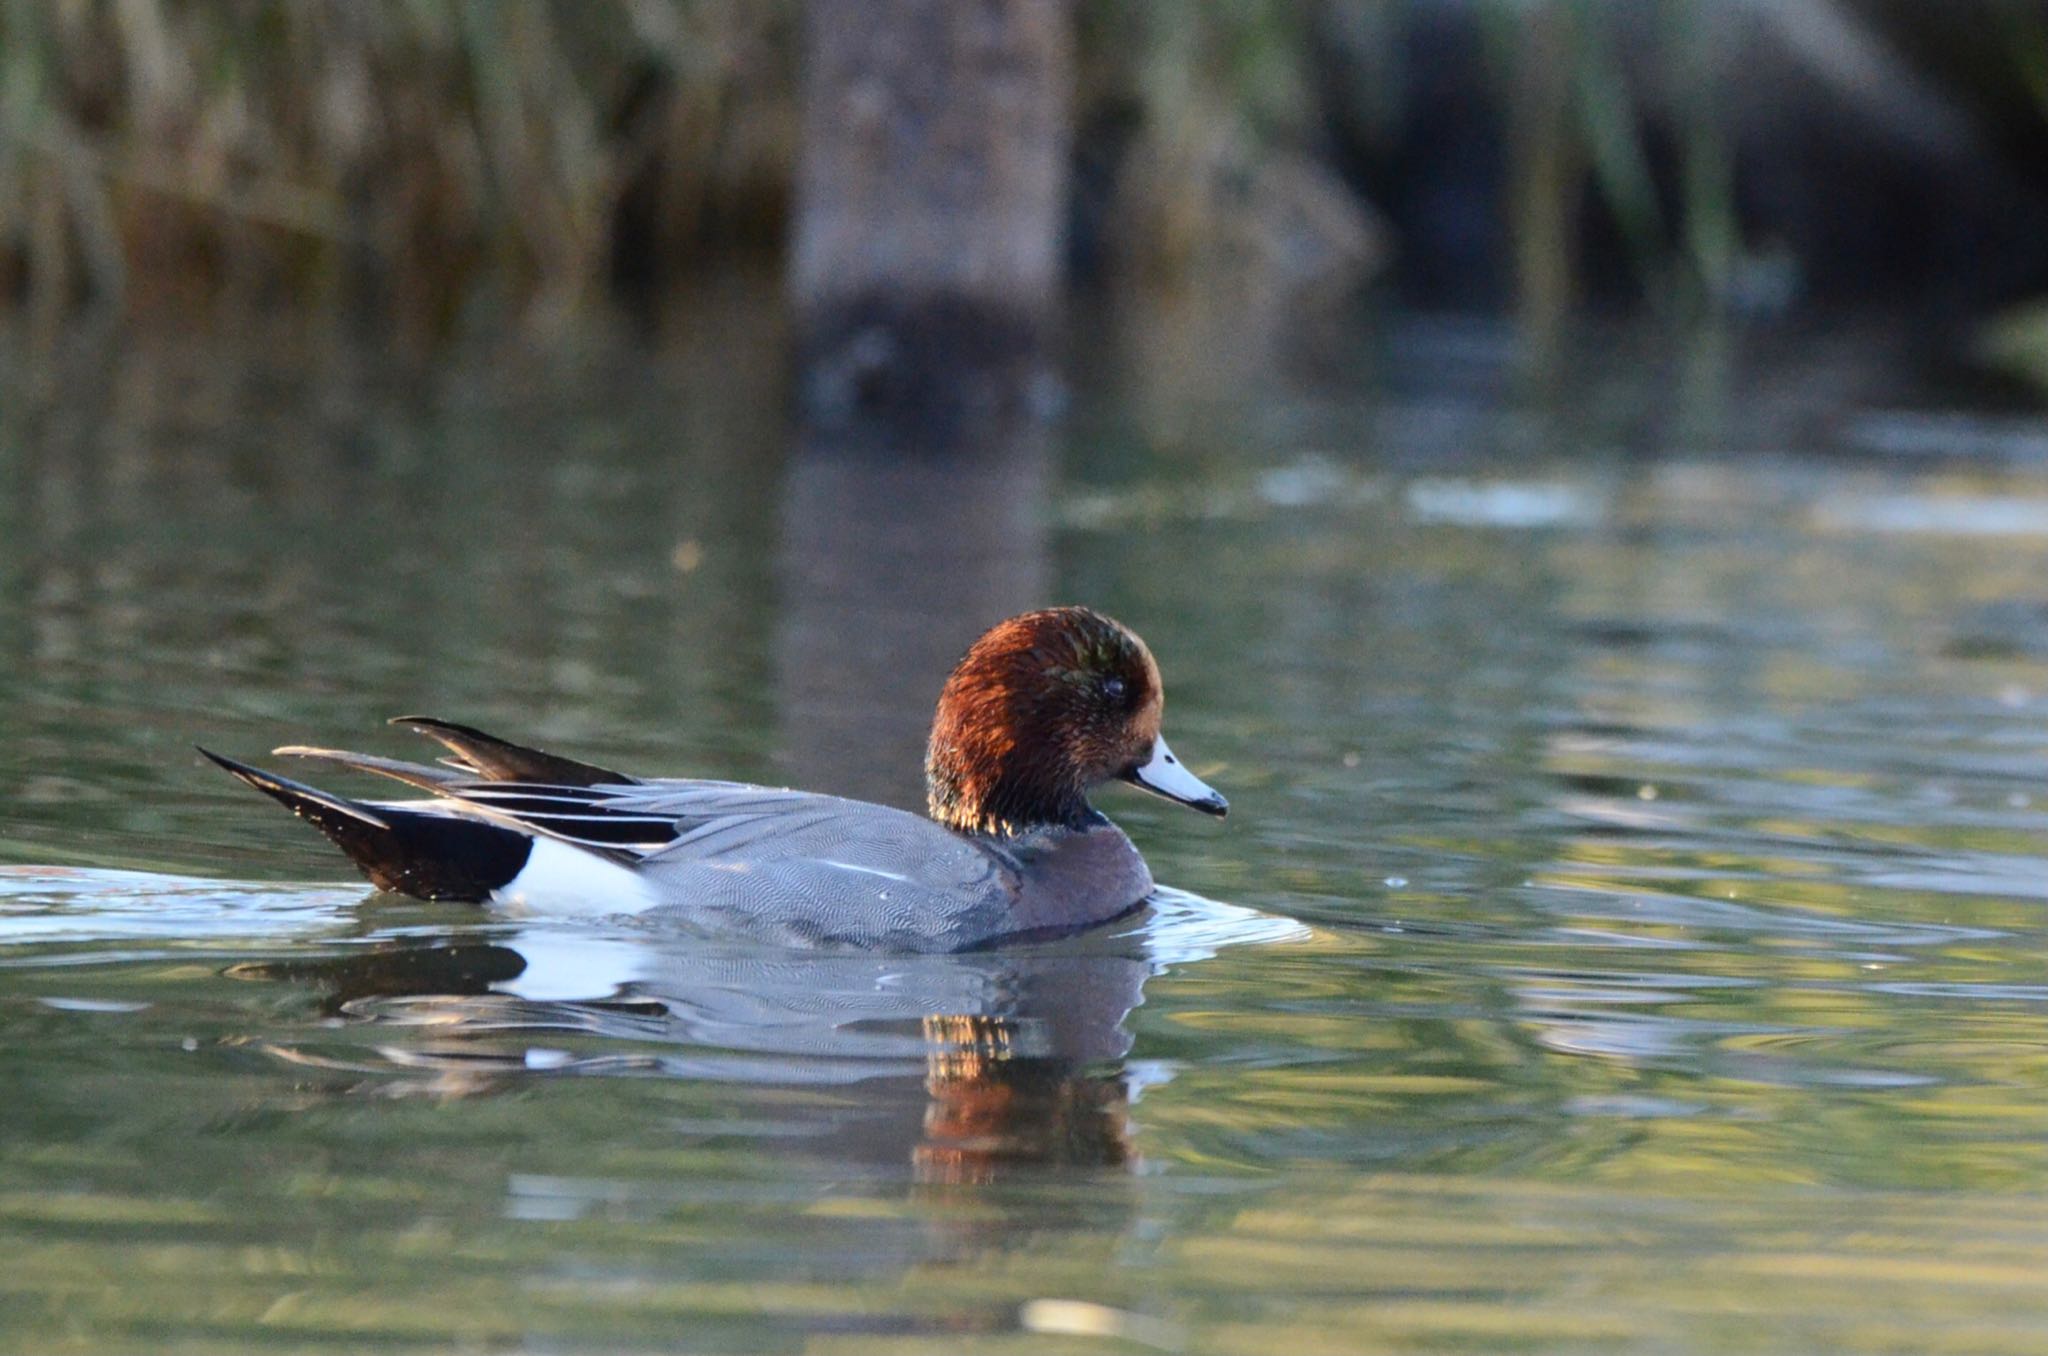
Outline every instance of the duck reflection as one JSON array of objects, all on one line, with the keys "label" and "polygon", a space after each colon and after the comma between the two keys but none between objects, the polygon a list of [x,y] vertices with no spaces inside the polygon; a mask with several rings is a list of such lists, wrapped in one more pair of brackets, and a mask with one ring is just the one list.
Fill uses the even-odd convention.
[{"label": "duck reflection", "polygon": [[[810,1120],[763,1139],[768,1145],[806,1146],[862,1168],[905,1170],[919,1183],[985,1185],[1014,1170],[1072,1166],[1121,1168],[1132,1164],[1123,1058],[1131,1043],[1124,1024],[1155,964],[1139,931],[999,955],[905,956],[771,954],[643,932],[534,927],[493,943],[454,938],[388,944],[348,956],[238,966],[231,975],[313,985],[324,1014],[393,1029],[373,1061],[321,1060],[302,1050],[275,1050],[279,1057],[376,1075],[359,1085],[387,1095],[465,1096],[501,1092],[535,1076],[638,1074],[839,1090]],[[588,1037],[628,1048],[590,1053]]]},{"label": "duck reflection", "polygon": [[1018,1051],[1019,1025],[1002,1017],[934,1016],[923,1022],[928,1044],[926,1090],[931,1099],[924,1116],[924,1136],[911,1155],[920,1182],[978,1186],[995,1180],[1003,1167],[1020,1164],[1122,1166],[1130,1162],[1126,1093],[1120,1078],[1075,1076],[1072,1068],[1057,1058],[1034,1057]]}]

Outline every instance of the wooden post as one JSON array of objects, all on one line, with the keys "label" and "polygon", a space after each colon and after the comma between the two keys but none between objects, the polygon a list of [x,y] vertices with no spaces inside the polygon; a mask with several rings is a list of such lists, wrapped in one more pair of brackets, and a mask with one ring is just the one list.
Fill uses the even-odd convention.
[{"label": "wooden post", "polygon": [[956,414],[1030,401],[1049,387],[1047,349],[1059,312],[1069,142],[1073,35],[1069,0],[810,0],[806,15],[804,121],[791,271],[806,413],[826,420],[870,412]]}]

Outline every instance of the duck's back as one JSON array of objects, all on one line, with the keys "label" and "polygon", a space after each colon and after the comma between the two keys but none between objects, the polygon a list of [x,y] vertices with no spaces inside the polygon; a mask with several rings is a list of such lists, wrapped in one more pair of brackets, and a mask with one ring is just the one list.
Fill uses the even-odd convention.
[{"label": "duck's back", "polygon": [[1078,931],[1127,912],[1149,895],[1152,879],[1127,837],[1105,819],[1083,828],[1046,830],[1014,838],[960,834],[925,817],[880,805],[817,794],[718,782],[676,781],[644,784],[607,797],[608,810],[674,819],[676,838],[640,858],[636,871],[656,901],[649,914],[796,943],[930,951],[966,949],[1010,937]]}]

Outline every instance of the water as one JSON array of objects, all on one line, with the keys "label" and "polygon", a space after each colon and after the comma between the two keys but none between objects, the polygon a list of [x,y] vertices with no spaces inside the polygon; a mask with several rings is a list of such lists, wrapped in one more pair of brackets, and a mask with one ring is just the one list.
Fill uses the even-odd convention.
[{"label": "water", "polygon": [[[1507,399],[1499,335],[1425,330],[1310,380],[1188,378],[1184,351],[1100,364],[1061,435],[998,429],[963,463],[789,439],[766,336],[721,327],[693,348],[456,360],[424,377],[294,335],[7,357],[0,469],[0,1341],[7,1350],[348,1351],[2039,1352],[2048,1340],[2048,479],[2033,421],[1862,401],[1820,382],[1819,417],[1751,409],[1739,363],[1719,386],[1585,365],[1551,402]],[[937,679],[974,629],[1012,606],[1086,599],[1138,625],[1163,660],[1175,748],[1234,803],[1223,825],[1115,790],[1102,797],[1177,892],[1113,935],[970,958],[801,957],[366,896],[316,837],[197,760],[192,741],[246,756],[294,738],[407,751],[381,718],[421,709],[637,770],[713,772],[907,800]]]}]

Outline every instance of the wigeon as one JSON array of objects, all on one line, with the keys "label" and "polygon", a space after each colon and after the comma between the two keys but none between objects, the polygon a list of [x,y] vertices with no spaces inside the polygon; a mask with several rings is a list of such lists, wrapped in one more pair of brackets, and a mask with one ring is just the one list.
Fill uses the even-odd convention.
[{"label": "wigeon", "polygon": [[455,756],[436,766],[298,745],[274,750],[393,778],[431,793],[431,799],[359,802],[209,753],[205,756],[319,828],[380,888],[424,899],[490,903],[540,914],[644,915],[799,944],[945,952],[1081,931],[1138,909],[1154,888],[1149,869],[1130,839],[1089,803],[1091,789],[1120,779],[1213,816],[1225,815],[1226,800],[1180,762],[1160,732],[1164,696],[1158,666],[1143,641],[1123,624],[1083,607],[1057,607],[1012,617],[980,636],[952,671],[940,693],[925,760],[929,816],[830,795],[712,780],[643,779],[510,743],[457,724],[413,716],[394,721],[440,742]]}]

